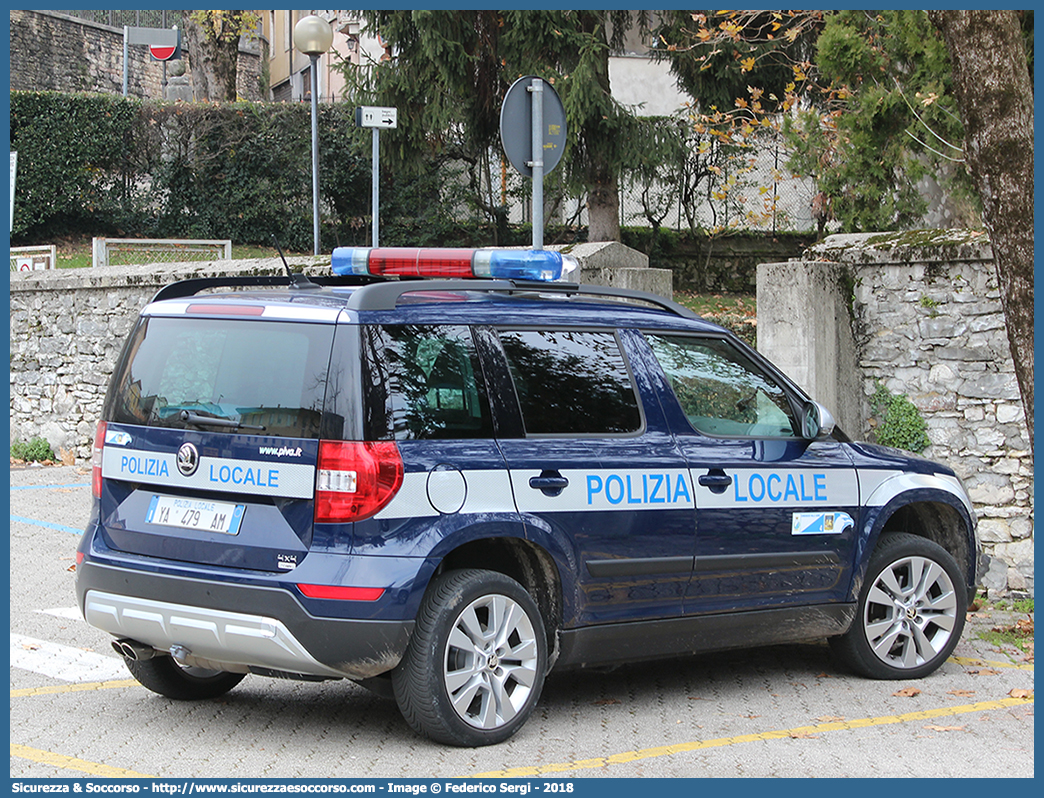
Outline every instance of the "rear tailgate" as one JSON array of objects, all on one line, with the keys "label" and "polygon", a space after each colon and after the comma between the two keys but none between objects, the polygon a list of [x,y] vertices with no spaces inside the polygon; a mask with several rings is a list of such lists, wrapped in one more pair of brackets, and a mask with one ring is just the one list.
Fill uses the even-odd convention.
[{"label": "rear tailgate", "polygon": [[291,570],[301,562],[311,542],[317,441],[214,432],[108,424],[102,458],[101,526],[106,545],[124,552],[181,561],[267,571]]}]

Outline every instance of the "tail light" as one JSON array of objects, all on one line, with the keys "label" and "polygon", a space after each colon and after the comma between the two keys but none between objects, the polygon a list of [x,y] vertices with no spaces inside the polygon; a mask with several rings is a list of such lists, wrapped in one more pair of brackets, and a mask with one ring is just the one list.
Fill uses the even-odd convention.
[{"label": "tail light", "polygon": [[315,499],[314,519],[316,523],[343,523],[361,520],[374,515],[389,503],[401,486],[403,479],[403,463],[396,444],[392,441],[364,442],[322,440],[320,444]]},{"label": "tail light", "polygon": [[92,450],[92,493],[95,498],[100,498],[102,490],[102,458],[107,425],[105,421],[99,421],[97,427]]}]

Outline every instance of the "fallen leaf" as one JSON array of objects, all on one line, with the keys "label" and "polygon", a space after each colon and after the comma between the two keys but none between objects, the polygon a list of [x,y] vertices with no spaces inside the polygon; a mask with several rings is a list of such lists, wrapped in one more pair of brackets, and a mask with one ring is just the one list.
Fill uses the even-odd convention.
[{"label": "fallen leaf", "polygon": [[956,689],[956,690],[947,691],[952,695],[964,697],[967,697],[975,695],[975,691],[969,690]]},{"label": "fallen leaf", "polygon": [[818,674],[816,678],[834,678],[834,676],[833,675],[826,672],[820,672],[822,673]]},{"label": "fallen leaf", "polygon": [[1013,698],[1033,698],[1033,691],[1024,689],[1016,688],[1010,691],[1008,695]]},{"label": "fallen leaf", "polygon": [[691,700],[707,700],[703,698],[705,697],[697,696],[689,696],[688,699]]},{"label": "fallen leaf", "polygon": [[1034,622],[1032,618],[1024,618],[1016,621],[1015,626],[1016,630],[1022,633],[1032,634],[1034,630]]},{"label": "fallen leaf", "polygon": [[25,650],[30,651],[34,651],[39,650],[40,646],[34,643],[25,642],[20,645]]},{"label": "fallen leaf", "polygon": [[831,716],[821,716],[815,719],[821,722],[840,722],[845,720],[845,718],[841,716]]},{"label": "fallen leaf", "polygon": [[935,731],[960,731],[966,728],[963,726],[946,726],[930,725],[923,728]]},{"label": "fallen leaf", "polygon": [[893,696],[902,697],[913,697],[918,695],[922,692],[920,689],[913,687],[908,687],[900,690],[894,693],[893,692]]},{"label": "fallen leaf", "polygon": [[981,668],[968,672],[973,675],[996,675],[1000,673],[1000,672],[994,669],[986,668]]},{"label": "fallen leaf", "polygon": [[789,736],[792,739],[817,739],[819,735],[808,732],[791,732]]},{"label": "fallen leaf", "polygon": [[605,699],[600,699],[593,702],[593,705],[607,705],[618,704],[622,703],[618,699],[612,698],[603,698]]},{"label": "fallen leaf", "polygon": [[76,570],[76,564],[74,563],[67,568],[67,572],[75,572]]}]

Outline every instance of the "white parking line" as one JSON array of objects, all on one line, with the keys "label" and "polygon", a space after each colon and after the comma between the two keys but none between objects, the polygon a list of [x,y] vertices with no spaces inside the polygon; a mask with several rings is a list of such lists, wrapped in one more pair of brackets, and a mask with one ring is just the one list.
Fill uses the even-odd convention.
[{"label": "white parking line", "polygon": [[64,608],[55,608],[43,610],[35,610],[39,613],[46,614],[65,619],[74,620],[82,620],[82,615],[80,611],[77,607],[68,607]]},{"label": "white parking line", "polygon": [[67,682],[91,682],[127,678],[127,672],[123,662],[114,656],[107,656],[71,647],[10,633],[11,645],[10,663],[12,667],[30,671]]}]

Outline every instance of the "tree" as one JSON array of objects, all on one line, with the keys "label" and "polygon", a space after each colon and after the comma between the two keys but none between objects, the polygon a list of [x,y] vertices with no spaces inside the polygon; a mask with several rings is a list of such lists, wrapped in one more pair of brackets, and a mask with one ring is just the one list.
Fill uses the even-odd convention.
[{"label": "tree", "polygon": [[182,11],[182,19],[196,99],[214,101],[235,101],[237,97],[238,54],[240,37],[253,32],[258,20],[256,12],[241,10],[211,10],[207,11]]},{"label": "tree", "polygon": [[966,161],[981,200],[983,220],[991,239],[1007,326],[1008,337],[1023,401],[1032,452],[1034,432],[1034,122],[1033,91],[1019,24],[1015,11],[929,11],[929,17],[942,33],[952,60],[954,89],[964,128]]},{"label": "tree", "polygon": [[[628,11],[548,11],[508,10],[500,11],[366,11],[367,24],[392,45],[393,59],[373,66],[368,77],[351,67],[344,68],[352,99],[398,106],[400,127],[388,135],[388,148],[400,168],[418,167],[422,157],[457,158],[469,165],[475,188],[488,155],[498,144],[500,105],[509,85],[517,78],[531,73],[549,81],[562,98],[570,134],[563,162],[567,188],[587,192],[590,240],[619,240],[619,175],[643,149],[643,127],[635,124],[633,115],[612,98],[607,64],[611,48],[621,46],[625,32],[633,24],[644,25],[644,14],[635,17]],[[497,203],[487,195],[482,209],[492,216]]]}]

